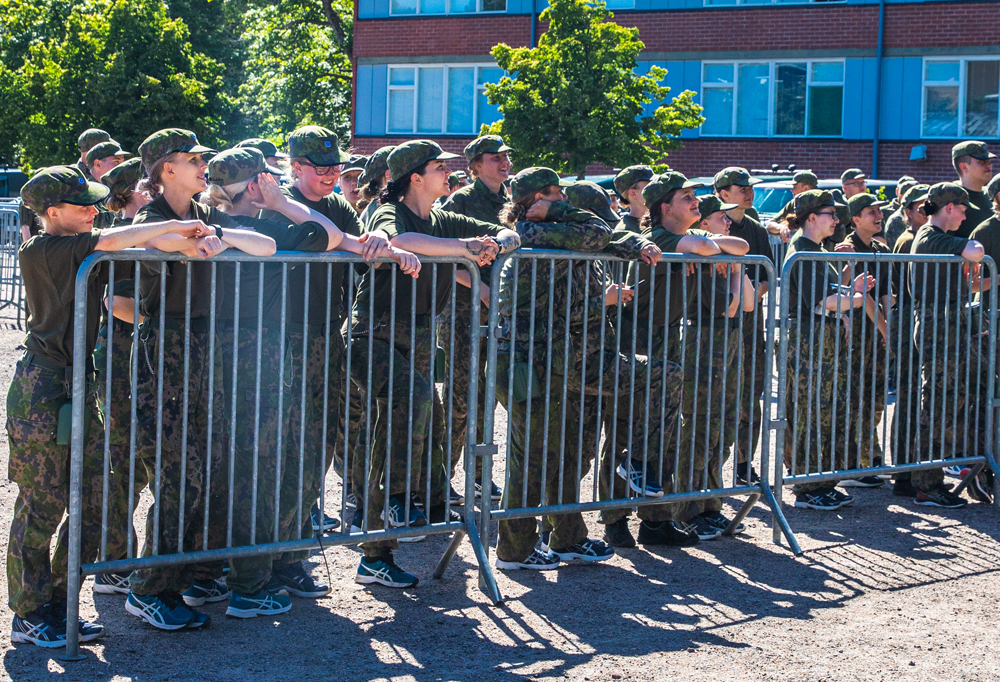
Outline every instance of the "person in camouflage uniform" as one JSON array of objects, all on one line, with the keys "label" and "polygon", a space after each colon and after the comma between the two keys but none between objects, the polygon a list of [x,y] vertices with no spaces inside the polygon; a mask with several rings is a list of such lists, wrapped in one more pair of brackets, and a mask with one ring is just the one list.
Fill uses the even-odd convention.
[{"label": "person in camouflage uniform", "polygon": [[[165,222],[139,228],[127,227],[102,231],[91,229],[97,212],[93,205],[107,196],[108,188],[88,181],[75,166],[55,166],[40,171],[21,188],[21,200],[42,218],[45,232],[20,246],[19,259],[28,305],[26,352],[17,365],[7,396],[7,426],[10,454],[7,477],[19,487],[10,531],[6,565],[10,609],[15,612],[10,640],[52,648],[66,645],[66,612],[68,523],[62,524],[51,561],[50,542],[69,504],[70,450],[65,410],[70,401],[75,327],[74,291],[78,270],[86,258],[95,252],[122,250],[175,231],[181,240],[208,232],[205,224]],[[103,418],[94,388],[92,356],[99,327],[101,297],[106,281],[99,266],[89,278],[86,302],[86,382],[81,500],[81,558],[84,563],[96,560],[101,539],[103,484]],[[81,642],[103,637],[104,627],[80,621]],[[119,485],[112,479],[108,486],[112,491]]]},{"label": "person in camouflage uniform", "polygon": [[106,173],[133,155],[122,149],[117,141],[111,140],[96,145],[88,151],[85,157],[86,164],[90,171],[95,181],[100,181]]},{"label": "person in camouflage uniform", "polygon": [[380,194],[392,177],[388,165],[388,157],[396,146],[385,146],[375,151],[369,158],[358,181],[360,197],[356,209],[360,213],[359,220],[364,226],[368,224],[380,204]]},{"label": "person in camouflage uniform", "polygon": [[994,214],[992,202],[984,190],[993,175],[992,164],[997,155],[989,151],[986,143],[979,141],[964,141],[955,145],[952,150],[952,163],[959,177],[958,183],[965,189],[969,196],[969,201],[963,221],[956,231],[956,236],[968,239],[975,228]]},{"label": "person in camouflage uniform", "polygon": [[882,208],[883,218],[883,231],[886,242],[890,250],[894,249],[896,241],[907,229],[903,204],[903,198],[910,188],[918,184],[916,180],[909,176],[904,176],[899,179],[896,188],[896,195],[892,202]]},{"label": "person in camouflage uniform", "polygon": [[789,217],[794,224],[794,197],[803,192],[817,189],[819,180],[811,170],[799,170],[793,175],[791,191],[792,197],[765,227],[769,232],[780,234],[783,242],[788,242],[795,228],[789,226]]},{"label": "person in camouflage uniform", "polygon": [[234,148],[254,148],[261,152],[265,158],[265,162],[270,166],[276,168],[282,168],[284,163],[289,157],[289,155],[279,150],[277,146],[269,140],[261,138],[249,138],[238,143]]},{"label": "person in camouflage uniform", "polygon": [[628,207],[628,212],[622,216],[616,229],[624,229],[638,234],[642,232],[640,222],[643,217],[649,213],[641,192],[652,178],[654,174],[651,168],[645,165],[634,165],[621,170],[614,178],[614,186],[623,203]]}]

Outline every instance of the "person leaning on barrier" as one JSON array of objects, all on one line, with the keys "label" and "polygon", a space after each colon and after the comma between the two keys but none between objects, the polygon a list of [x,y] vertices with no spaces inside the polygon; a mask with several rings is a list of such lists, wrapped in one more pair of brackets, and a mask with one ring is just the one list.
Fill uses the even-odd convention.
[{"label": "person leaning on barrier", "polygon": [[385,146],[375,151],[369,158],[358,181],[360,198],[355,208],[360,214],[359,220],[362,225],[367,225],[375,211],[381,205],[380,194],[391,179],[391,175],[388,165],[388,157],[396,146]]},{"label": "person leaning on barrier", "polygon": [[952,150],[952,163],[959,177],[958,183],[965,189],[969,196],[965,217],[955,233],[958,237],[969,239],[973,230],[994,214],[992,202],[984,190],[985,186],[989,183],[992,175],[992,163],[996,155],[989,151],[986,143],[979,141],[966,141],[955,145]]},{"label": "person leaning on barrier", "polygon": [[615,190],[622,202],[628,210],[621,218],[616,229],[629,231],[638,234],[642,232],[640,221],[649,212],[642,196],[642,191],[652,178],[654,174],[650,166],[642,165],[634,165],[621,170],[614,178],[614,184]]},{"label": "person leaning on barrier", "polygon": [[794,217],[794,197],[803,192],[818,189],[818,178],[811,170],[798,171],[793,175],[791,192],[793,196],[778,213],[765,226],[768,232],[780,235],[783,242],[787,242],[791,237],[794,230],[789,228],[788,221],[789,217]]},{"label": "person leaning on barrier", "polygon": [[[972,239],[980,242],[983,246],[985,255],[991,257],[995,263],[1000,262],[1000,174],[996,174],[986,186],[985,190],[994,211],[993,215],[981,222],[972,233]],[[984,278],[990,276],[984,267]]]},{"label": "person leaning on barrier", "polygon": [[[954,235],[967,215],[969,193],[958,183],[939,183],[930,187],[922,209],[929,221],[916,232],[911,249],[913,255],[945,255],[960,256],[970,262],[960,267],[953,264],[910,264],[910,283],[917,314],[914,336],[919,347],[923,374],[916,452],[932,460],[985,453],[987,364],[983,344],[986,340],[974,333],[972,338],[961,339],[971,312],[966,308],[971,294],[978,291],[982,285],[979,270],[984,251],[981,243]],[[916,491],[916,505],[955,508],[965,506],[966,501],[944,484],[942,468],[912,472],[912,483]],[[985,502],[990,499],[983,474],[969,484],[969,494]]]},{"label": "person leaning on barrier", "polygon": [[[456,467],[464,452],[466,441],[467,409],[467,388],[470,365],[470,330],[487,323],[490,285],[492,268],[488,266],[480,268],[484,304],[479,324],[473,326],[469,296],[456,296],[455,315],[454,363],[451,356],[451,324],[450,305],[440,311],[437,324],[439,345],[445,349],[444,375],[447,381],[438,388],[442,404],[451,406],[452,431],[450,447],[449,480],[454,476]],[[473,182],[452,192],[442,203],[441,209],[500,226],[499,215],[509,196],[504,184],[510,177],[512,165],[509,156],[514,150],[505,144],[500,136],[489,135],[476,138],[465,147],[464,152]],[[482,458],[476,458],[475,484],[477,495],[483,495]],[[490,480],[487,493],[490,500],[499,501],[503,490]],[[486,379],[480,378],[478,399],[481,411],[485,405]],[[480,376],[485,378],[486,354],[483,347],[480,353]],[[435,415],[440,421],[437,431],[443,435],[446,414]],[[459,504],[464,500],[462,495],[450,489],[454,504]],[[483,433],[483,418],[481,414],[477,418],[477,433]]]},{"label": "person leaning on barrier", "polygon": [[[840,316],[850,309],[864,306],[867,299],[865,293],[874,282],[870,276],[858,275],[848,291],[841,292],[840,283],[851,284],[848,277],[840,275],[831,263],[805,260],[792,266],[787,281],[789,301],[787,334],[789,398],[786,408],[787,422],[784,444],[784,464],[795,475],[833,471],[838,439],[846,437],[845,410],[848,398],[845,393],[847,335]],[[832,237],[840,222],[832,194],[828,191],[810,190],[795,197],[796,221],[802,228],[790,242],[787,259],[796,253],[827,252],[822,243]],[[795,506],[830,511],[853,503],[853,497],[836,489],[836,482],[800,483],[794,486]]]},{"label": "person leaning on barrier", "polygon": [[[405,495],[424,491],[421,481],[436,480],[436,472],[424,472],[424,462],[443,462],[443,456],[427,449],[444,447],[440,442],[429,443],[431,412],[443,409],[433,390],[434,377],[429,374],[432,360],[433,314],[449,300],[454,279],[453,268],[447,264],[428,269],[417,279],[415,296],[409,283],[394,283],[391,270],[370,268],[361,281],[352,313],[352,379],[377,407],[374,436],[366,450],[371,454],[369,484],[364,494],[365,528],[369,533],[377,528],[381,517],[385,528],[426,527],[428,517]],[[387,159],[392,178],[366,231],[384,230],[394,246],[422,255],[471,258],[481,266],[517,248],[519,240],[514,231],[431,207],[448,192],[446,159],[457,158],[429,140],[413,140],[396,147]],[[410,587],[418,580],[398,567],[391,556],[398,543],[395,539],[362,543],[363,556],[355,580],[364,584],[376,583],[392,587]],[[446,514],[446,486],[432,487],[430,498],[424,500],[432,523],[455,520],[456,513]],[[411,327],[411,315],[415,315],[416,327]],[[391,418],[392,432],[386,425]]]},{"label": "person leaning on barrier", "polygon": [[[45,231],[19,247],[19,262],[29,311],[24,355],[17,364],[7,397],[7,428],[10,454],[7,477],[18,486],[6,561],[9,606],[14,613],[10,641],[51,648],[66,646],[66,612],[68,523],[62,524],[51,561],[50,542],[68,507],[70,495],[70,415],[63,408],[70,403],[76,325],[74,293],[78,270],[86,258],[97,251],[114,251],[149,244],[163,249],[170,234],[176,243],[209,234],[203,221],[163,221],[141,226],[91,230],[97,211],[94,204],[107,198],[108,188],[86,180],[76,166],[54,166],[38,172],[20,190],[22,201],[41,217]],[[101,539],[103,484],[103,417],[94,391],[92,357],[98,331],[101,301],[106,279],[99,268],[92,272],[87,285],[85,348],[87,389],[84,403],[83,466],[81,497],[81,560],[86,563],[97,559]],[[80,641],[91,641],[104,635],[104,627],[80,620]],[[112,491],[118,482],[109,482]]]},{"label": "person leaning on barrier", "polygon": [[898,182],[896,188],[896,196],[890,204],[882,208],[883,220],[883,233],[887,244],[892,251],[898,239],[907,229],[906,215],[903,203],[903,199],[910,188],[920,183],[908,176],[903,176]]}]

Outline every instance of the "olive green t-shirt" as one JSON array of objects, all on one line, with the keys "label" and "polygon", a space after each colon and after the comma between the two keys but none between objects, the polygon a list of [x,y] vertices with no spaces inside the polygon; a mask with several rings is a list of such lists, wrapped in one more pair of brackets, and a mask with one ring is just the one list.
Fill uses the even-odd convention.
[{"label": "olive green t-shirt", "polygon": [[[907,284],[907,279],[909,275],[909,267],[902,263],[896,263],[893,267],[894,273],[893,288],[893,292],[898,299],[898,304],[904,306],[905,311],[911,311],[911,298],[909,288]],[[898,236],[892,249],[892,253],[897,254],[907,254],[911,253],[912,242],[915,234],[912,230],[906,229]]]},{"label": "olive green t-shirt", "polygon": [[969,195],[969,201],[970,205],[966,208],[965,218],[957,230],[954,231],[954,235],[965,239],[969,239],[974,229],[994,215],[993,205],[987,194],[982,191],[974,191],[965,188]]},{"label": "olive green t-shirt", "polygon": [[[510,199],[505,187],[501,186],[500,193],[494,193],[478,177],[473,183],[460,188],[447,197],[441,206],[441,210],[448,211],[493,224],[500,225],[499,214],[505,203]],[[482,266],[480,270],[481,281],[489,285],[491,280],[492,266]]]},{"label": "olive green t-shirt", "polygon": [[640,219],[635,217],[627,213],[623,215],[615,228],[616,231],[626,231],[638,234],[642,234],[642,229],[640,223]]},{"label": "olive green t-shirt", "polygon": [[[964,285],[961,269],[955,264],[913,263],[909,265],[911,273],[910,281],[912,298],[922,305],[916,306],[919,312],[923,306],[924,314],[933,314],[934,305],[944,307],[947,303],[949,308],[954,309],[954,304],[964,305],[968,289]],[[947,233],[928,222],[919,229],[914,237],[910,252],[915,255],[951,255],[960,256],[968,243],[967,239],[956,236],[954,232]]]},{"label": "olive green t-shirt", "polygon": [[[856,262],[854,271],[855,275],[867,273],[876,279],[876,286],[869,290],[869,295],[877,299],[890,295],[894,267],[889,263],[878,263],[870,261],[866,263]],[[866,245],[856,231],[851,233],[846,242],[850,244],[856,253],[887,254],[891,252],[885,244],[873,239]]]},{"label": "olive green t-shirt", "polygon": [[[805,261],[793,265],[788,277],[789,297],[789,317],[804,317],[817,312],[817,307],[830,295],[837,293],[834,288],[839,282],[839,277],[833,265],[828,262]],[[816,252],[822,253],[829,252],[824,247],[807,238],[800,231],[790,240],[786,257],[786,263],[795,253]]]},{"label": "olive green t-shirt", "polygon": [[[992,217],[980,223],[972,233],[970,239],[978,241],[983,245],[984,251],[984,255],[992,258],[995,264],[1000,262],[1000,215],[993,215]],[[990,276],[988,266],[984,266],[982,274],[984,278]]]},{"label": "olive green t-shirt", "polygon": [[[767,230],[747,210],[742,220],[738,222],[733,221],[730,227],[730,236],[741,238],[748,242],[750,248],[747,255],[765,257],[773,262],[773,255]],[[769,281],[769,274],[764,266],[748,266],[746,271],[751,281],[755,284]]]}]

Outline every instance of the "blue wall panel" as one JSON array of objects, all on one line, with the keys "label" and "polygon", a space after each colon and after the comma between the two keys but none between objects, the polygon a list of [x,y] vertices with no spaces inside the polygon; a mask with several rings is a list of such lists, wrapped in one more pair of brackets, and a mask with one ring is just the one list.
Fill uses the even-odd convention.
[{"label": "blue wall panel", "polygon": [[357,91],[355,113],[355,135],[385,135],[387,83],[387,65],[359,65],[357,69]]},{"label": "blue wall panel", "polygon": [[883,62],[883,67],[880,99],[881,97],[880,128],[879,133],[881,139],[901,139],[901,129],[903,113],[902,99],[900,95],[903,81],[903,74],[904,58],[885,58]]},{"label": "blue wall panel", "polygon": [[919,139],[921,135],[921,127],[922,75],[923,61],[921,57],[905,57],[903,61],[903,71],[902,86],[897,93],[902,102],[902,110],[900,139]]},{"label": "blue wall panel", "polygon": [[850,58],[845,60],[844,116],[843,125],[843,139],[872,139],[874,134],[877,66],[877,60],[873,58]]}]

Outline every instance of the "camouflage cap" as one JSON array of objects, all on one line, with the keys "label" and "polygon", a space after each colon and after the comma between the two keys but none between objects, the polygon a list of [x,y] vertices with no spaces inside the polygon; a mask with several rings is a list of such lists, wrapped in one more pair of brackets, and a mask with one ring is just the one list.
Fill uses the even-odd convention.
[{"label": "camouflage cap", "polygon": [[908,176],[903,176],[897,183],[895,190],[897,199],[899,199],[906,194],[909,189],[915,185],[918,184],[916,180]]},{"label": "camouflage cap", "polygon": [[349,172],[363,171],[368,161],[368,157],[360,155],[351,155],[348,162],[347,162],[342,170],[342,174],[345,174]]},{"label": "camouflage cap", "polygon": [[803,171],[799,171],[794,174],[792,180],[793,183],[803,183],[808,185],[814,189],[818,187],[818,177],[811,171],[805,170]]},{"label": "camouflage cap", "polygon": [[487,135],[476,138],[465,147],[464,151],[467,161],[471,164],[475,158],[485,153],[501,153],[515,151],[510,147],[505,145],[501,137],[497,135]]},{"label": "camouflage cap", "polygon": [[210,160],[208,170],[208,181],[213,184],[223,186],[235,184],[254,179],[261,173],[269,173],[278,177],[283,174],[281,170],[267,164],[263,153],[258,149],[250,147],[228,149],[216,155]]},{"label": "camouflage cap", "polygon": [[970,206],[969,195],[966,189],[958,183],[950,182],[942,182],[934,185],[929,188],[927,195],[927,208],[929,209],[928,216],[934,213],[951,203]]},{"label": "camouflage cap", "polygon": [[438,144],[430,140],[423,139],[408,141],[396,147],[389,155],[387,160],[392,179],[396,181],[414,171],[426,162],[433,160],[446,160],[460,157],[459,155],[443,151]]},{"label": "camouflage cap", "polygon": [[904,175],[899,178],[897,182],[897,186],[900,184],[907,182],[912,183],[916,183],[917,181],[915,177],[908,175]]},{"label": "camouflage cap", "polygon": [[37,214],[44,214],[47,208],[62,203],[78,205],[92,205],[108,197],[109,189],[98,182],[88,182],[77,166],[63,166],[46,167],[37,173],[20,189],[21,201]]},{"label": "camouflage cap", "polygon": [[739,208],[739,204],[725,203],[716,195],[711,194],[699,196],[699,211],[702,219],[706,219],[716,212],[723,211],[727,211]]},{"label": "camouflage cap", "polygon": [[900,204],[904,207],[909,207],[916,202],[927,198],[927,193],[930,185],[918,183],[911,186],[904,192],[900,200]]},{"label": "camouflage cap", "polygon": [[849,209],[851,218],[859,215],[864,208],[871,206],[880,208],[889,204],[887,201],[880,201],[877,196],[869,193],[862,193],[853,196],[847,200],[847,205]]},{"label": "camouflage cap", "polygon": [[634,165],[623,169],[614,177],[614,187],[619,196],[625,197],[628,191],[634,187],[639,182],[651,180],[654,174],[652,168],[646,165]]},{"label": "camouflage cap", "polygon": [[512,200],[516,202],[543,190],[552,185],[568,187],[574,184],[572,180],[560,178],[554,170],[544,167],[529,167],[518,172],[510,181],[510,192]]},{"label": "camouflage cap", "polygon": [[986,186],[985,190],[990,199],[994,200],[1000,191],[1000,174],[996,174]]},{"label": "camouflage cap", "polygon": [[241,141],[234,148],[254,148],[260,151],[266,157],[288,158],[288,154],[280,151],[275,143],[269,140],[261,138],[252,138]]},{"label": "camouflage cap", "polygon": [[92,167],[96,161],[112,156],[133,156],[129,152],[122,150],[118,142],[111,140],[109,141],[100,143],[91,148],[87,153],[85,159],[87,166]]},{"label": "camouflage cap", "polygon": [[831,192],[817,189],[803,192],[795,196],[793,201],[794,210],[796,218],[801,222],[810,214],[824,207],[832,207],[837,205]]},{"label": "camouflage cap", "polygon": [[717,173],[714,177],[713,185],[717,189],[728,187],[733,185],[742,186],[752,186],[757,184],[762,181],[756,178],[752,178],[746,169],[739,167],[727,167]]},{"label": "camouflage cap", "polygon": [[610,199],[606,191],[595,183],[588,181],[575,181],[566,187],[565,192],[570,204],[576,207],[590,211],[612,226],[616,225],[620,219],[611,208]]},{"label": "camouflage cap", "polygon": [[188,130],[176,128],[168,128],[156,132],[147,137],[139,147],[139,151],[144,167],[148,170],[158,161],[175,152],[198,153],[214,152],[214,149],[200,145],[195,134]]},{"label": "camouflage cap", "polygon": [[675,190],[689,188],[699,188],[704,187],[704,184],[688,180],[683,174],[671,171],[666,173],[653,176],[642,192],[643,198],[647,206],[651,206],[656,202]]},{"label": "camouflage cap", "polygon": [[396,146],[384,146],[375,151],[369,158],[364,167],[364,171],[359,179],[359,184],[365,184],[369,182],[373,179],[382,177],[388,169],[388,158],[391,152],[395,150]]},{"label": "camouflage cap", "polygon": [[996,158],[996,155],[988,151],[986,142],[970,140],[959,143],[954,146],[952,150],[952,159],[955,160],[963,156],[969,156],[978,160],[986,160]]},{"label": "camouflage cap", "polygon": [[454,171],[449,176],[449,186],[453,188],[460,184],[460,183],[467,182],[468,178],[467,174],[463,171]]},{"label": "camouflage cap", "polygon": [[102,142],[106,142],[111,140],[110,134],[103,130],[94,128],[91,128],[84,131],[78,138],[78,146],[81,153],[85,154],[96,145]]},{"label": "camouflage cap", "polygon": [[842,173],[840,177],[841,182],[859,179],[863,179],[867,177],[865,173],[861,169],[857,168],[849,168]]},{"label": "camouflage cap", "polygon": [[289,153],[292,158],[304,158],[314,165],[319,166],[332,166],[346,163],[350,159],[349,155],[340,149],[337,134],[324,127],[311,125],[299,128],[292,132],[288,139]]},{"label": "camouflage cap", "polygon": [[120,193],[127,188],[134,188],[143,175],[141,161],[137,156],[124,162],[116,166],[102,176],[100,182],[110,189],[112,193]]},{"label": "camouflage cap", "polygon": [[852,218],[849,207],[845,204],[835,203],[836,214],[840,225],[854,229],[853,228]]}]

